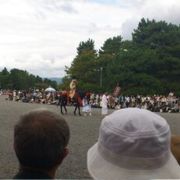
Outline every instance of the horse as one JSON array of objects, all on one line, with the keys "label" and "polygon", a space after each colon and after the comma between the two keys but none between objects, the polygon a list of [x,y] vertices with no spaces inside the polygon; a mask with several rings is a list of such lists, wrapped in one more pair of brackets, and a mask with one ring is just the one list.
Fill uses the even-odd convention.
[{"label": "horse", "polygon": [[58,105],[60,105],[60,108],[61,114],[64,114],[63,109],[64,109],[66,115],[67,113],[67,108],[66,107],[68,99],[66,91],[61,92],[59,94],[58,101]]},{"label": "horse", "polygon": [[78,110],[78,113],[81,117],[80,108],[82,105],[82,99],[86,96],[88,95],[88,100],[89,98],[90,100],[90,94],[89,96],[87,92],[80,90],[76,90],[72,93],[71,89],[68,94],[68,100],[69,104],[74,105],[75,107],[74,111],[74,115],[76,115],[76,111]]}]

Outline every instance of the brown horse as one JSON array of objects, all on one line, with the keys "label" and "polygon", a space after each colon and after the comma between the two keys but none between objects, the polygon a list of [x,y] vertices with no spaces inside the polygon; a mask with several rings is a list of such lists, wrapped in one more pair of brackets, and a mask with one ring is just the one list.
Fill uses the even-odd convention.
[{"label": "brown horse", "polygon": [[69,90],[67,94],[68,98],[68,104],[73,105],[74,105],[75,109],[74,110],[74,115],[76,115],[76,111],[78,110],[78,114],[81,116],[80,108],[82,105],[82,98],[83,98],[78,91],[72,92],[70,89],[70,92]]}]

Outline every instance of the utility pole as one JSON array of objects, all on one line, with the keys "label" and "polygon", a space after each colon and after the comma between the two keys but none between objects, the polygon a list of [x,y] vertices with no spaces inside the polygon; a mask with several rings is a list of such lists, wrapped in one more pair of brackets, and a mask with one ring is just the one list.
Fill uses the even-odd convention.
[{"label": "utility pole", "polygon": [[100,87],[102,87],[102,75],[103,67],[100,67]]}]

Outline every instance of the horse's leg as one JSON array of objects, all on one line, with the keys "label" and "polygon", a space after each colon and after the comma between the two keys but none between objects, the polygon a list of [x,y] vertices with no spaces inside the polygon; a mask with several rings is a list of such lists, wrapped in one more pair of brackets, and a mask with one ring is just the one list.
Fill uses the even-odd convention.
[{"label": "horse's leg", "polygon": [[77,106],[76,104],[74,111],[74,115],[76,115]]},{"label": "horse's leg", "polygon": [[67,109],[65,104],[64,107],[63,105],[66,115],[67,113]]},{"label": "horse's leg", "polygon": [[63,105],[61,104],[60,106],[61,114],[65,114],[63,112]]},{"label": "horse's leg", "polygon": [[78,107],[79,116],[81,116],[80,109],[80,105],[78,103],[77,109]]}]

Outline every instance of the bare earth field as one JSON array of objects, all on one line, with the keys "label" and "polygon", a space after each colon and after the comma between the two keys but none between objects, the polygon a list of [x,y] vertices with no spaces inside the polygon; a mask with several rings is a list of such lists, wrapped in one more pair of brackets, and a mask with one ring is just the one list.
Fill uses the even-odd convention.
[{"label": "bare earth field", "polygon": [[[65,159],[62,165],[58,170],[56,178],[61,179],[86,179],[90,178],[90,177],[87,171],[86,164],[86,155],[87,151],[97,140],[98,136],[98,132],[102,117],[100,113],[100,109],[92,109],[92,116],[73,116],[73,107],[68,107],[68,115],[64,115],[64,117],[67,121],[70,127],[71,133],[71,137],[69,146],[70,152],[69,156]],[[51,111],[60,113],[59,109],[54,105],[31,104],[19,102],[14,102],[6,101],[5,98],[7,96],[0,96],[0,178],[4,179],[11,178],[14,176],[18,169],[18,165],[13,148],[13,128],[18,119],[21,114],[37,108],[46,108]],[[171,113],[164,113],[159,115],[163,116],[167,120],[171,128],[173,134],[180,134],[180,113],[173,114]]]}]

